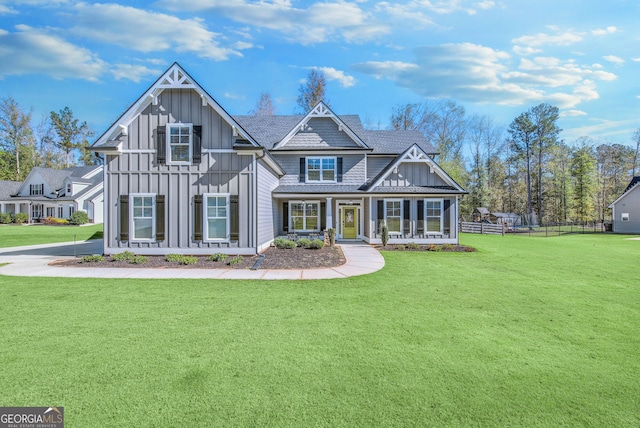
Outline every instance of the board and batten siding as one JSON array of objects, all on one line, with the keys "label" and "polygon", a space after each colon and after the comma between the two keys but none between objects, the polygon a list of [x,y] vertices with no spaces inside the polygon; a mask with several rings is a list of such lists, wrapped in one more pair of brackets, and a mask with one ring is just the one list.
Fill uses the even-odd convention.
[{"label": "board and batten siding", "polygon": [[427,165],[423,163],[411,163],[407,162],[399,165],[396,172],[391,172],[383,181],[380,185],[380,187],[395,186],[399,187],[410,186],[444,186],[448,184],[434,171]]},{"label": "board and batten siding", "polygon": [[[363,154],[338,154],[332,152],[330,153],[317,153],[312,156],[325,157],[341,157],[343,160],[343,174],[341,184],[356,185],[362,185],[365,180],[365,168],[366,162]],[[305,184],[299,182],[300,166],[300,158],[304,158],[312,155],[292,154],[286,154],[271,152],[274,158],[285,171],[287,174],[280,179],[280,185],[286,185]]]},{"label": "board and batten siding", "polygon": [[279,180],[276,174],[261,161],[257,162],[257,209],[258,213],[257,217],[258,251],[266,248],[276,236],[277,227],[276,220],[276,211],[272,197],[272,191],[279,185]]},{"label": "board and batten siding", "polygon": [[371,156],[367,156],[367,180],[370,180],[374,178],[386,167],[396,158],[392,156],[386,157]]}]

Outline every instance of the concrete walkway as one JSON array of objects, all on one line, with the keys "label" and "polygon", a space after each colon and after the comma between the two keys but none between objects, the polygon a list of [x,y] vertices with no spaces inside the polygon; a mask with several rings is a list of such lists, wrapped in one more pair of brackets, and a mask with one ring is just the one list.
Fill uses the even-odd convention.
[{"label": "concrete walkway", "polygon": [[274,280],[327,279],[342,278],[367,274],[380,270],[384,265],[384,259],[376,249],[365,243],[339,243],[347,261],[343,266],[329,268],[277,270],[219,269],[169,269],[135,268],[76,268],[49,266],[51,261],[102,253],[102,240],[93,240],[76,243],[66,243],[39,245],[22,247],[0,248],[0,263],[10,263],[0,267],[0,275],[15,276],[49,277],[102,278],[149,278],[153,279],[176,278],[217,279],[257,279]]}]

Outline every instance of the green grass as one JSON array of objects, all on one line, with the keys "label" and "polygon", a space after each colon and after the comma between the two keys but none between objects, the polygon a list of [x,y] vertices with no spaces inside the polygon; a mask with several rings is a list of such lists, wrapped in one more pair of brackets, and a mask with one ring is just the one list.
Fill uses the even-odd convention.
[{"label": "green grass", "polygon": [[361,277],[326,281],[104,280],[0,277],[0,364],[2,371],[0,406],[64,406],[68,426],[349,426],[593,426],[640,426],[640,286],[638,271],[640,241],[627,241],[616,235],[581,235],[542,239],[524,237],[464,235],[461,243],[477,247],[477,253],[385,252],[386,267],[377,273]]},{"label": "green grass", "polygon": [[28,245],[45,244],[63,242],[70,242],[74,241],[74,235],[77,241],[83,241],[89,239],[100,239],[103,235],[103,225],[101,224],[86,226],[58,226],[36,225],[21,226],[19,225],[0,225],[0,248]]}]

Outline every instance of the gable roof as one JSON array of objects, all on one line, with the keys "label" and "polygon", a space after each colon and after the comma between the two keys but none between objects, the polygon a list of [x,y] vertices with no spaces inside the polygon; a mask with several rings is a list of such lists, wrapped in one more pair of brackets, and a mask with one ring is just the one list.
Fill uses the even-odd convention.
[{"label": "gable roof", "polygon": [[[102,166],[85,166],[83,167],[74,167],[62,169],[47,168],[41,167],[34,167],[24,182],[21,182],[17,189],[11,194],[16,194],[21,192],[26,183],[30,181],[29,178],[34,174],[39,174],[48,186],[55,191],[64,188],[64,181],[69,178],[72,182],[88,184],[88,187],[78,194],[83,194],[91,190],[103,181],[103,177],[101,173],[93,174],[96,170],[102,170]],[[48,198],[49,195],[44,196]]]},{"label": "gable roof", "polygon": [[193,89],[201,96],[203,106],[210,106],[231,126],[244,138],[255,146],[259,146],[255,141],[217,102],[175,61],[157,80],[95,141],[91,147],[95,151],[118,151],[119,145],[119,138],[133,120],[151,104],[157,104],[159,95],[166,89]]},{"label": "gable roof", "polygon": [[637,187],[640,187],[640,176],[634,176],[625,190],[619,197],[608,206],[608,208],[614,208],[614,205],[617,203],[630,192]]},{"label": "gable roof", "polygon": [[0,180],[0,200],[9,200],[12,195],[16,194],[18,190],[21,186],[22,182],[14,181]]}]

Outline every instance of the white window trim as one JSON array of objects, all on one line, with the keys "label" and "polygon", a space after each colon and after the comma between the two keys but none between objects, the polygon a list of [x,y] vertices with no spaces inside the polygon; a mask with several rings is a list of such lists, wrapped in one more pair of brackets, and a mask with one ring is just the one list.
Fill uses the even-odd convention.
[{"label": "white window trim", "polygon": [[[166,165],[188,165],[192,164],[193,156],[193,123],[166,123]],[[171,142],[171,128],[175,128],[178,127],[189,127],[189,152],[188,161],[172,161]]]},{"label": "white window trim", "polygon": [[[305,183],[337,183],[337,173],[338,175],[337,166],[337,157],[327,156],[306,156],[305,159]],[[333,160],[334,166],[334,175],[333,180],[323,180],[322,178],[323,176],[322,161],[328,159]],[[316,159],[320,161],[320,180],[309,180],[308,171],[309,173],[309,160],[313,160],[317,160]]]},{"label": "white window trim", "polygon": [[[230,242],[230,193],[204,193],[203,196],[203,242]],[[211,238],[207,235],[209,235],[208,221],[207,204],[207,199],[210,197],[226,197],[226,236],[223,238]]]},{"label": "white window trim", "polygon": [[60,206],[58,206],[57,209],[57,218],[64,218],[64,207]]},{"label": "white window trim", "polygon": [[389,233],[395,235],[403,233],[404,210],[404,206],[403,199],[397,198],[384,198],[384,222],[388,229],[387,214],[388,210],[387,209],[387,204],[390,202],[400,202],[400,212],[399,231],[395,231],[388,230]]},{"label": "white window trim", "polygon": [[[289,228],[291,232],[319,232],[321,228],[321,202],[318,200],[291,200],[288,204],[288,216]],[[291,213],[293,204],[304,204],[303,215],[305,229],[294,229],[293,226],[292,216]],[[317,229],[306,229],[307,222],[306,207],[309,204],[316,204],[318,213],[317,218]]]},{"label": "white window trim", "polygon": [[44,195],[44,184],[30,184],[30,196],[39,196]]},{"label": "white window trim", "polygon": [[628,213],[621,213],[621,221],[624,222],[629,222],[630,220],[630,214]]},{"label": "white window trim", "polygon": [[[424,233],[427,234],[440,234],[440,235],[444,234],[444,198],[425,198],[424,201],[424,208],[423,206],[424,211],[423,216],[424,220]],[[428,231],[427,224],[427,202],[440,202],[440,227],[438,232]]]},{"label": "white window trim", "polygon": [[[129,226],[130,242],[155,242],[156,238],[156,193],[133,193],[129,195]],[[152,197],[152,215],[151,219],[152,229],[152,234],[151,238],[135,238],[134,197]]]}]

